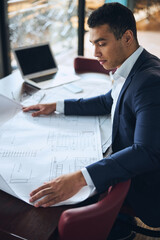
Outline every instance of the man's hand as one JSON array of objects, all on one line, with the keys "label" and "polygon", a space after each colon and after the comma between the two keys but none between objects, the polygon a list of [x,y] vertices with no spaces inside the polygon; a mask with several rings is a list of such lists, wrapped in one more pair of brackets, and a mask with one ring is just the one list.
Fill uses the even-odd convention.
[{"label": "man's hand", "polygon": [[35,117],[42,115],[40,114],[48,115],[55,111],[56,111],[56,103],[51,103],[49,104],[41,104],[33,105],[28,107],[24,107],[22,108],[23,112],[34,111],[34,110],[36,111],[32,113],[32,116]]},{"label": "man's hand", "polygon": [[30,202],[32,203],[36,201],[38,201],[33,205],[36,207],[40,207],[40,206],[44,207],[48,207],[55,204],[65,200],[71,197],[77,193],[82,187],[86,185],[86,182],[81,172],[82,171],[79,171],[74,173],[63,175],[43,185],[30,193],[31,199],[30,197]]}]

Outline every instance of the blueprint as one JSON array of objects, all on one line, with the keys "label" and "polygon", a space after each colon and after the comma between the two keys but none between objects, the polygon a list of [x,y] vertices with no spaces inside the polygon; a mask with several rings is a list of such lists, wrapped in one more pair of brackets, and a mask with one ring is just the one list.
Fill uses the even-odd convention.
[{"label": "blueprint", "polygon": [[[0,189],[7,192],[12,195],[21,199],[29,204],[29,195],[31,191],[40,186],[45,182],[49,181],[63,174],[74,172],[90,164],[102,159],[102,154],[101,141],[98,117],[65,116],[62,114],[55,113],[51,115],[33,118],[30,113],[23,113],[21,110],[21,105],[13,104],[12,109],[14,113],[12,117],[4,124],[0,128],[0,163],[1,167],[0,172]],[[79,202],[87,198],[91,194],[89,187],[86,186],[80,190],[81,191],[71,198],[60,204],[71,204]],[[8,104],[12,104],[9,101]]]},{"label": "blueprint", "polygon": [[[27,106],[38,103],[39,101],[42,103],[48,103],[66,99],[83,98],[93,97],[99,95],[104,94],[110,90],[112,86],[111,80],[109,76],[96,73],[89,73],[89,76],[86,72],[82,79],[73,84],[75,85],[82,89],[83,89],[83,91],[75,94],[75,93],[69,91],[65,88],[62,86],[55,88],[54,88],[47,90],[41,90],[36,93],[29,98],[22,102],[26,106]],[[99,121],[101,140],[102,148],[103,153],[105,153],[108,148],[111,144],[112,128],[111,116],[110,115],[106,115],[104,116],[100,116],[98,117]],[[98,84],[98,89],[97,87]]]}]

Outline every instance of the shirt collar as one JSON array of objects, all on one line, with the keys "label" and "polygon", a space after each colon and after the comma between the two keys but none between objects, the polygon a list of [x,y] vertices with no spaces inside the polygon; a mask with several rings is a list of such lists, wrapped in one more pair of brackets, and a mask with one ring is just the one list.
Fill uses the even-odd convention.
[{"label": "shirt collar", "polygon": [[114,76],[114,80],[118,79],[119,77],[123,77],[125,79],[127,78],[133,66],[142,52],[143,51],[143,47],[141,45],[131,56],[127,58],[123,64],[117,69],[113,76]]}]

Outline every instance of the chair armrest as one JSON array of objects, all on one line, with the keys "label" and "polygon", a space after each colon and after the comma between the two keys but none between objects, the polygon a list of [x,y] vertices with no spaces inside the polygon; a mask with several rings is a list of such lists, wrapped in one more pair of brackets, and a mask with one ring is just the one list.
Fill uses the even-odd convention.
[{"label": "chair armrest", "polygon": [[126,195],[129,189],[130,184],[130,180],[122,183],[117,184],[108,194],[105,194],[105,197],[96,203],[86,206],[67,210],[62,213],[58,224],[59,240],[86,240],[90,239],[95,240],[101,240],[106,239],[112,227],[118,213],[122,205]]}]

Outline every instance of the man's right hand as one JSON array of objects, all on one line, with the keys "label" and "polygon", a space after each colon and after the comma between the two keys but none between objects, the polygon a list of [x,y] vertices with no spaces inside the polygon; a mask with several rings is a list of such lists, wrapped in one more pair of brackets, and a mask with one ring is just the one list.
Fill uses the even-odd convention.
[{"label": "man's right hand", "polygon": [[36,111],[32,113],[32,116],[35,117],[42,115],[40,114],[47,115],[48,115],[56,111],[56,103],[51,103],[49,104],[41,104],[33,105],[28,107],[24,107],[22,108],[23,112],[34,111],[34,110]]}]

